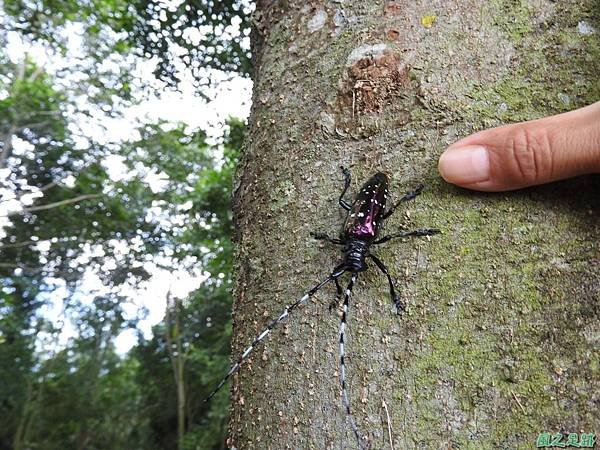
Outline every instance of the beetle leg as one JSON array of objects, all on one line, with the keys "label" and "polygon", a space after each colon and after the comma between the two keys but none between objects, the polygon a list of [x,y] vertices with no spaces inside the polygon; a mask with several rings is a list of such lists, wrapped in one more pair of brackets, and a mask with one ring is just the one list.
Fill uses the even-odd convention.
[{"label": "beetle leg", "polygon": [[351,211],[351,205],[343,199],[343,197],[348,189],[350,185],[351,181],[351,175],[348,169],[342,166],[341,168],[343,173],[345,177],[345,182],[343,190],[339,198],[339,203],[341,207],[347,211]]},{"label": "beetle leg", "polygon": [[373,242],[372,245],[376,244],[380,244],[388,241],[395,238],[399,238],[421,236],[429,236],[441,233],[440,229],[416,229],[418,230],[400,232],[385,236],[384,237]]},{"label": "beetle leg", "polygon": [[387,277],[389,285],[390,292],[390,296],[397,310],[397,314],[401,314],[405,309],[405,305],[398,294],[397,294],[394,286],[393,281],[389,273],[387,268],[383,262],[373,254],[369,254],[369,256],[375,263],[381,271]]},{"label": "beetle leg", "polygon": [[414,191],[409,192],[400,199],[383,215],[383,219],[386,219],[394,213],[396,208],[402,203],[412,200],[422,193],[423,187],[425,186],[421,184],[416,187]]},{"label": "beetle leg", "polygon": [[336,298],[330,303],[329,308],[329,312],[330,312],[339,305],[343,297],[343,290],[339,282],[338,278],[335,278],[334,280],[336,287],[337,291]]},{"label": "beetle leg", "polygon": [[327,241],[333,244],[338,245],[345,245],[345,242],[340,239],[336,238],[332,238],[327,235],[327,234],[323,233],[319,233],[311,232],[310,234],[314,239]]}]

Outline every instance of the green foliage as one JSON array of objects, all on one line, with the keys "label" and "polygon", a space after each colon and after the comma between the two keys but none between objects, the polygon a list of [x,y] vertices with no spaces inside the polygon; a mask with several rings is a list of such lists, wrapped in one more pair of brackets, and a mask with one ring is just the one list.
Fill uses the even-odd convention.
[{"label": "green foliage", "polygon": [[[16,67],[5,85],[0,84],[0,88],[10,93],[0,104],[2,117],[0,147],[3,164],[9,172],[1,185],[17,200],[31,193],[43,193],[43,201],[34,203],[30,211],[8,213],[13,224],[5,229],[6,235],[0,242],[0,256],[6,263],[0,267],[0,275],[10,276],[15,269],[25,274],[30,282],[42,283],[42,279],[48,276],[58,276],[75,283],[90,263],[74,264],[74,260],[87,248],[86,245],[104,245],[104,258],[114,256],[114,249],[108,242],[113,239],[130,241],[142,233],[151,236],[156,228],[141,221],[149,204],[147,197],[140,202],[139,193],[147,190],[140,180],[134,180],[124,185],[113,184],[102,162],[112,150],[95,144],[85,149],[77,148],[67,126],[69,122],[62,110],[66,96],[53,87],[51,78],[29,62],[24,71]],[[125,266],[132,266],[137,258],[155,247],[151,238],[148,245],[129,253],[121,263]],[[36,245],[45,240],[50,244],[47,256],[42,257]],[[74,178],[72,186],[68,186],[64,180]],[[45,205],[58,205],[47,209],[35,209]],[[19,140],[19,149],[11,143]],[[67,203],[78,198],[83,200],[72,203]]]},{"label": "green foliage", "polygon": [[[229,363],[228,352],[231,328],[230,319],[231,296],[228,285],[217,287],[206,285],[197,290],[186,303],[181,315],[183,342],[186,349],[186,369],[185,373],[186,387],[189,394],[186,410],[188,417],[187,432],[180,448],[219,449],[225,440],[228,397],[228,393],[224,390],[208,404],[202,404],[203,400],[226,371]],[[150,441],[159,449],[177,448],[176,425],[176,394],[165,336],[165,324],[160,324],[153,328],[153,337],[149,340],[142,340],[133,354],[140,363],[137,382],[142,392],[142,408],[147,412]]]},{"label": "green foliage", "polygon": [[[249,75],[251,65],[248,39],[250,32],[252,3],[244,0],[215,1],[217,0],[170,2],[143,0],[128,2],[117,0],[94,0],[83,2],[68,0],[44,0],[34,3],[21,0],[9,0],[4,2],[5,11],[15,19],[13,29],[32,39],[48,42],[65,52],[68,46],[64,31],[70,24],[77,23],[83,27],[81,34],[85,39],[87,54],[100,63],[109,52],[125,53],[130,52],[147,59],[156,58],[155,76],[175,88],[181,80],[182,68],[191,75],[197,86],[205,86],[211,83],[210,69],[245,75]],[[117,33],[107,49],[105,37],[107,33]]]},{"label": "green foliage", "polygon": [[27,333],[22,332],[30,329],[29,319],[35,307],[34,301],[28,296],[23,297],[20,289],[4,287],[3,291],[0,291],[0,381],[0,415],[2,426],[0,430],[0,444],[5,448],[4,442],[10,443],[19,423],[20,413],[27,401],[29,387],[27,381],[35,363],[31,349],[35,337],[31,332]]},{"label": "green foliage", "polygon": [[[3,419],[0,429],[0,441],[10,443],[18,449],[36,436],[36,431],[43,428],[43,419],[56,420],[61,416],[51,414],[52,408],[39,410],[45,398],[42,393],[49,393],[59,374],[66,376],[78,372],[71,367],[65,372],[52,372],[52,383],[46,383],[41,366],[47,356],[36,352],[36,340],[40,331],[56,337],[60,330],[53,329],[44,319],[40,312],[55,283],[51,278],[63,280],[74,293],[84,272],[112,260],[119,261],[121,269],[132,266],[139,256],[156,247],[151,245],[134,248],[121,257],[115,251],[112,241],[131,242],[143,229],[154,230],[142,220],[148,205],[136,205],[127,198],[133,198],[139,184],[134,182],[127,186],[130,196],[119,195],[102,163],[109,150],[96,144],[83,148],[77,147],[65,111],[69,104],[67,95],[58,89],[53,78],[26,58],[20,65],[7,64],[1,68],[0,91],[5,93],[0,103],[0,166],[3,170],[1,214],[10,220],[0,239],[0,275],[2,279],[0,333],[3,388],[0,415]],[[108,317],[97,302],[89,312],[87,317],[113,324],[117,317]],[[119,299],[111,291],[108,295],[111,314],[116,314]],[[98,348],[91,345],[70,350],[89,355]],[[92,245],[103,249],[97,258],[85,256]],[[106,287],[112,288],[125,281],[106,277]],[[22,202],[32,193],[39,196],[31,205]],[[25,208],[5,207],[10,199]],[[71,415],[77,412],[75,408],[65,407]],[[76,384],[82,388],[90,386],[77,380]],[[83,403],[74,395],[68,401]],[[89,329],[88,333],[96,337],[98,330]],[[50,427],[54,434],[61,427]],[[114,340],[117,330],[109,334]],[[43,251],[38,244],[45,244]]]},{"label": "green foliage", "polygon": [[60,140],[64,138],[65,124],[59,108],[65,97],[53,87],[52,81],[48,75],[38,71],[40,70],[33,61],[27,59],[19,66],[8,63],[3,67],[4,76],[11,77],[10,82],[2,85],[3,88],[8,90],[9,95],[0,101],[0,113],[3,118],[0,129],[1,133],[7,133],[9,125],[23,136],[25,131],[37,132],[37,139],[43,138]]},{"label": "green foliage", "polygon": [[113,338],[127,326],[133,326],[123,318],[122,297],[96,297],[91,305],[79,308],[72,320],[77,328],[77,337],[72,339],[65,349],[43,363],[38,371],[36,381],[39,410],[28,440],[41,448],[58,450],[67,447],[73,448],[102,449],[108,448],[123,449],[131,448],[131,435],[144,419],[137,413],[139,393],[133,379],[137,365],[133,360],[122,360],[114,354]]},{"label": "green foliage", "polygon": [[[119,107],[132,101],[132,86],[140,84],[132,74],[132,55],[162,56],[156,72],[166,81],[175,85],[178,74],[167,41],[175,43],[187,52],[182,58],[201,85],[210,69],[248,71],[249,58],[243,41],[249,28],[247,7],[237,1],[182,3],[172,11],[161,3],[102,1],[81,2],[45,0],[35,3],[11,0],[5,2],[0,44],[6,49],[6,31],[14,31],[27,41],[43,45],[53,56],[68,56],[68,64],[59,63],[48,72],[27,55],[16,65],[0,50],[0,214],[5,221],[0,239],[0,448],[164,449],[168,448],[223,449],[226,430],[228,395],[225,389],[207,405],[201,403],[227,368],[231,327],[232,220],[230,203],[233,172],[245,130],[244,123],[232,119],[220,146],[207,145],[205,132],[167,123],[144,124],[136,132],[137,138],[127,142],[102,142],[80,131],[83,120],[101,123],[103,117],[118,116]],[[180,326],[176,335],[185,348],[186,435],[177,443],[177,395],[165,332],[173,333],[166,320],[155,327],[151,338],[145,339],[125,357],[115,354],[115,339],[121,332],[138,327],[122,289],[135,287],[150,276],[146,269],[151,263],[170,270],[188,269],[207,277],[200,288],[181,301],[177,311]],[[62,297],[61,319],[71,334],[65,343],[63,327],[46,319],[49,305]],[[87,292],[85,276],[94,273],[103,284],[99,292]],[[106,163],[114,157],[127,169],[123,177],[115,177]],[[81,54],[73,55],[68,41],[74,33],[83,38]],[[199,26],[202,33],[200,46],[189,34]],[[154,20],[168,11],[167,20]],[[181,24],[172,17],[181,14]]]},{"label": "green foliage", "polygon": [[[111,189],[120,195],[102,197],[102,206],[95,201],[86,206],[65,214],[60,208],[17,217],[5,240],[24,239],[35,231],[41,240],[53,240],[49,250],[43,256],[36,248],[36,243],[3,249],[18,264],[28,263],[27,277],[17,277],[12,269],[5,269],[6,287],[13,285],[13,296],[5,293],[0,306],[6,314],[1,322],[0,335],[6,344],[11,328],[20,344],[0,346],[0,358],[5,362],[21,354],[22,366],[7,364],[4,375],[10,381],[4,417],[15,417],[14,423],[4,422],[5,440],[19,431],[19,417],[34,424],[24,440],[49,449],[77,446],[84,440],[87,448],[128,448],[143,443],[143,448],[220,448],[225,439],[228,395],[224,389],[208,406],[201,403],[227,368],[230,332],[232,233],[230,200],[233,172],[240,143],[243,136],[244,123],[232,120],[222,148],[217,152],[206,144],[204,132],[188,132],[183,125],[164,131],[164,124],[147,126],[139,131],[140,138],[120,149],[127,165],[144,173],[162,173],[166,181],[159,192],[153,194],[139,177],[117,183]],[[125,321],[119,295],[98,296],[90,306],[71,302],[71,319],[77,328],[76,336],[61,352],[47,360],[37,370],[33,335],[30,331],[36,318],[38,290],[28,290],[19,283],[26,282],[43,289],[48,275],[59,276],[76,286],[85,268],[101,267],[112,256],[108,239],[141,237],[151,243],[138,251],[132,250],[115,269],[103,271],[101,278],[108,287],[131,282],[135,276],[136,255],[163,253],[174,262],[194,258],[209,277],[184,303],[180,318],[182,339],[186,348],[187,432],[183,442],[177,443],[174,424],[177,416],[175,386],[165,338],[165,324],[156,325],[151,340],[142,340],[131,356],[122,361],[114,355],[113,341],[120,331],[136,324]],[[78,186],[79,193],[105,190],[111,183],[101,164],[96,164],[79,173],[73,189],[57,188],[50,198],[57,202]],[[148,222],[149,231],[143,231],[145,211],[157,203],[173,221]],[[74,265],[72,255],[82,256],[86,243],[107,244],[105,252]],[[34,404],[35,415],[22,408]],[[41,261],[54,261],[48,270]],[[28,297],[32,306],[24,310]],[[218,164],[215,154],[223,152]],[[192,205],[181,213],[183,204]],[[43,228],[31,228],[42,222]],[[123,365],[136,368],[125,371]],[[90,221],[98,223],[88,229]]]},{"label": "green foliage", "polygon": [[[178,68],[172,61],[180,61],[191,71],[195,80],[201,85],[211,83],[207,69],[217,69],[222,71],[249,74],[250,68],[249,45],[244,41],[250,34],[250,3],[242,0],[228,0],[224,1],[210,0],[201,1],[185,0],[176,5],[153,0],[134,1],[135,21],[132,31],[133,43],[139,46],[147,57],[158,56],[159,62],[155,74],[158,78],[175,85],[179,80]],[[183,55],[174,59],[173,42],[177,47],[179,52],[183,51]]]},{"label": "green foliage", "polygon": [[[179,332],[185,349],[185,376],[188,399],[186,406],[187,432],[179,448],[208,449],[222,448],[226,433],[228,393],[224,390],[208,404],[202,403],[228,368],[231,325],[230,321],[233,247],[231,242],[232,224],[230,204],[233,174],[239,149],[244,132],[244,124],[237,120],[230,120],[223,150],[223,162],[218,166],[205,164],[193,177],[185,177],[191,189],[182,189],[176,184],[170,186],[161,194],[166,198],[173,196],[181,203],[192,202],[176,236],[177,244],[174,256],[181,259],[192,256],[202,261],[202,267],[209,277],[198,290],[190,294],[179,313],[181,328]],[[144,410],[148,411],[150,440],[160,448],[172,448],[176,439],[176,394],[166,341],[166,323],[161,323],[154,328],[152,340],[142,340],[133,355],[140,361],[138,384],[141,388]],[[174,145],[171,149],[175,158],[181,154],[190,154],[184,149]],[[183,133],[180,129],[169,132],[171,136]]]},{"label": "green foliage", "polygon": [[19,0],[5,0],[3,4],[4,12],[12,16],[14,21],[9,28],[35,40],[42,40],[50,43],[53,48],[65,50],[67,46],[67,38],[63,32],[68,26],[77,23],[83,25],[82,35],[86,38],[90,50],[94,43],[104,44],[112,42],[115,51],[125,51],[129,49],[124,44],[125,40],[117,38],[113,41],[107,41],[102,34],[110,30],[117,31],[129,29],[132,25],[132,17],[129,11],[129,2],[117,0],[72,1],[68,0],[45,0],[34,2]]}]

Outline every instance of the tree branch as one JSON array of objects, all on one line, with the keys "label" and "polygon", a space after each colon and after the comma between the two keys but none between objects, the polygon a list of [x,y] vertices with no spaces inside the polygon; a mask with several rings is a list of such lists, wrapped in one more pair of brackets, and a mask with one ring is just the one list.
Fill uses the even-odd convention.
[{"label": "tree branch", "polygon": [[7,160],[11,156],[13,148],[12,145],[12,135],[16,132],[16,128],[12,124],[8,131],[0,140],[3,145],[3,149],[0,153],[0,169],[5,168]]},{"label": "tree branch", "polygon": [[6,244],[4,245],[0,245],[0,251],[1,251],[8,248],[15,248],[27,246],[32,244],[36,244],[42,241],[38,240],[27,240],[29,241],[25,241],[19,242]]},{"label": "tree branch", "polygon": [[9,212],[4,214],[1,214],[0,217],[8,217],[21,214],[34,212],[51,209],[59,207],[89,199],[97,198],[102,196],[102,194],[85,194],[69,199],[67,199],[51,203],[45,205],[35,206],[27,208],[23,208],[22,210]]},{"label": "tree branch", "polygon": [[36,273],[42,272],[43,268],[38,268],[19,265],[18,264],[6,263],[0,262],[0,268],[19,269],[29,272]]}]

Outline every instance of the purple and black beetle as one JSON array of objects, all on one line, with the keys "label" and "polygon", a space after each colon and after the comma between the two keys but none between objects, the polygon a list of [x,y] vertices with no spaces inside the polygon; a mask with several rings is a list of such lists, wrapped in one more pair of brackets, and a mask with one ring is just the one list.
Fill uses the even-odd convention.
[{"label": "purple and black beetle", "polygon": [[[309,290],[303,297],[285,308],[281,314],[269,324],[265,330],[256,337],[252,343],[243,353],[210,395],[206,398],[205,402],[211,399],[240,367],[257,345],[262,340],[282,321],[300,305],[309,300],[314,294],[331,281],[335,282],[339,301],[344,296],[343,308],[339,333],[340,379],[343,401],[347,416],[360,448],[365,448],[357,427],[351,415],[350,404],[347,391],[344,340],[350,296],[358,274],[369,269],[365,260],[369,257],[387,278],[391,297],[399,314],[406,308],[396,292],[392,278],[383,262],[370,252],[370,247],[397,238],[434,235],[441,231],[434,229],[419,229],[411,231],[403,231],[378,238],[378,232],[384,220],[391,216],[400,204],[415,199],[422,191],[424,185],[419,185],[401,198],[390,208],[386,210],[389,180],[386,174],[378,172],[364,184],[351,205],[343,199],[351,183],[350,171],[342,167],[345,180],[344,188],[339,198],[339,205],[348,212],[345,224],[339,238],[332,238],[322,233],[310,233],[315,239],[322,240],[344,247],[344,260],[332,270],[329,276]],[[351,279],[344,293],[337,279],[346,272],[351,272]],[[329,308],[335,306],[335,301]]]}]

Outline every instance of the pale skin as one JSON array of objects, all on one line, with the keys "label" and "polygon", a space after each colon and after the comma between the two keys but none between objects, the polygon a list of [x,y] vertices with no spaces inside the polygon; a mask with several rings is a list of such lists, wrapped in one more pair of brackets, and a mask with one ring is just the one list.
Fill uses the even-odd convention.
[{"label": "pale skin", "polygon": [[513,190],[546,183],[585,174],[600,173],[600,101],[586,107],[569,112],[536,120],[508,125],[482,131],[462,139],[448,147],[439,159],[438,169],[442,177],[448,182],[469,189],[492,192]]}]

